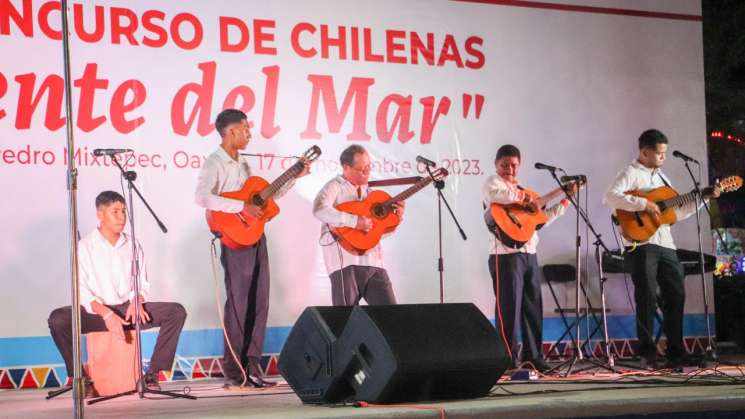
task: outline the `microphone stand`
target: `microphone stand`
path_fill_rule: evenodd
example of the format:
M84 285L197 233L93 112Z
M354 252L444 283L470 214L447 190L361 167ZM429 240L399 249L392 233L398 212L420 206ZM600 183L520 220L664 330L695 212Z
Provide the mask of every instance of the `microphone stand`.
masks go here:
M606 369L616 373L614 356L610 349L607 322L605 292L605 280L600 249L609 250L603 242L600 234L596 232L586 213L579 204L579 195L582 188L578 188L576 199L566 191L565 187L556 175L555 170L550 170L551 175L563 191L566 197L575 208L576 216L576 231L575 252L576 274L575 333L573 341L574 350L572 358L553 368L549 371L557 370L568 364L565 377L569 375L578 361L587 361L593 365L585 369L597 367ZM580 218L582 218L594 237L595 257L598 268L601 299L601 316L604 334L603 338L604 354L607 359L607 364L588 357L586 360L581 350L584 345L580 345L580 336L581 330L580 323L581 276L580 253L581 247ZM586 317L589 321L590 306L588 297L585 292L586 303L588 304ZM588 336L588 341L592 337Z
M137 246L137 241L135 235L135 228L133 190L150 213L163 233L167 233L167 228L158 217L134 184L137 174L133 171L125 171L114 155L110 157L120 171L123 178L127 180L128 188L128 199L127 206L129 214L129 220L132 249L131 274L134 291L134 295L135 313L134 317L135 331L135 354L137 361L137 380L134 389L108 396L101 397L88 401L88 405L132 394L138 393L141 400L146 393L168 396L176 398L183 398L193 400L197 400L194 396L167 391L148 389L145 385L143 377L143 367L141 343L141 329L140 314L141 304L139 303L140 293L139 275L140 270Z
M74 151L74 122L72 108L71 79L67 6L67 0L61 0L61 11L62 43L64 78L67 152L67 183L69 218L69 248L71 300L71 332L72 336L73 376L72 385L48 393L47 399L57 396L72 389L73 411L73 417L77 419L84 417L85 378L83 375L81 356L81 332L82 328L80 303L78 249L78 241L76 236L78 228L77 203L77 187L78 171L75 164Z
M459 231L460 235L464 241L467 240L467 237L441 190L446 186L444 181L435 179L429 165L425 165L428 174L433 181L433 184L437 191L438 199L438 230L439 252L438 264L439 278L440 304L444 303L444 264L442 240L442 204L444 203Z
M684 158L684 163L694 185L695 195L697 232L699 256L700 272L701 283L704 303L704 312L706 321L707 341L707 346L705 350L705 361L711 361L716 362L718 357L713 344L712 334L710 324L708 302L708 294L706 286L705 275L704 256L701 235L701 223L699 211L700 204L703 203L710 215L709 207L704 201L699 182L694 175L689 165L689 161Z

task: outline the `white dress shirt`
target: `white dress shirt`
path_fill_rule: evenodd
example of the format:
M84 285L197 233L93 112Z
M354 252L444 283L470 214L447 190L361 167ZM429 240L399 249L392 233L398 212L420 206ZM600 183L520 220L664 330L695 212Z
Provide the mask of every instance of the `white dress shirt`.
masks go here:
M638 160L634 160L631 164L627 166L618 173L614 181L604 196L603 204L614 210L619 209L629 211L644 211L648 199L624 194L629 191L646 191L663 186L672 186L669 180L658 168L650 169L641 164ZM637 245L652 244L671 249L676 249L671 232L671 225L664 224L652 235L648 241L636 243ZM678 208L674 208L678 222L696 213L695 201ZM622 237L624 246L631 246L634 244Z
M349 253L335 241L329 230L329 226L333 228L340 227L356 228L358 216L336 210L335 205L345 202L365 200L370 190L367 185L363 185L358 188L340 174L325 184L314 200L313 211L314 216L322 222L320 242L322 246L325 265L329 274L348 266L369 266L383 268L383 253L380 243L370 249L363 255Z
M90 233L79 241L78 248L79 281L80 285L80 304L90 313L94 313L91 305L93 301L106 305L116 305L124 303L134 298L134 284L131 276L132 266L132 246L129 236L122 232L114 246L96 228ZM142 247L138 244L140 274L139 278L140 294L147 300L150 288Z
M200 171L198 178L195 196L195 200L198 205L209 210L231 213L239 213L244 207L244 202L240 200L225 198L219 195L224 192L232 192L242 189L247 178L251 176L251 168L245 156L238 156L238 160L234 160L221 146L208 157ZM295 183L295 178L286 183L274 194L273 198L278 198L284 195Z
M487 209L489 208L492 203L503 204L503 205L522 202L525 196L525 192L519 188L517 183L506 182L501 176L495 174L488 177L482 188L482 200ZM521 253L536 254L539 239L537 230L528 241L521 248L516 248L508 247L497 239L495 235L491 235L490 246L490 254L508 254ZM558 203L544 210L549 220L544 227L566 212L566 206L561 203Z

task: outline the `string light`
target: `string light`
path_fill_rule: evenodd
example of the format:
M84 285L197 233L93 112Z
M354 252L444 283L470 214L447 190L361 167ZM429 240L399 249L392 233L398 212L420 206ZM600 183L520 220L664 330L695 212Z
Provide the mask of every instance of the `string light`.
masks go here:
M717 130L713 130L709 135L710 139L715 140L723 140L740 144L744 143L743 142L742 138L735 136L731 134L725 134L721 131Z

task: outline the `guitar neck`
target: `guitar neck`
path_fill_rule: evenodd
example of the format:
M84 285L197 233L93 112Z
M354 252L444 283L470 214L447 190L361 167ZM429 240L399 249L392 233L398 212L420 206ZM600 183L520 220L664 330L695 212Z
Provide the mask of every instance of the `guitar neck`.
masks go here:
M388 205L398 202L404 201L417 192L432 182L432 178L428 176L405 190L386 201L385 204Z
M694 202L696 199L696 193L697 192L693 191L688 193L679 195L673 198L667 199L657 203L660 204L666 208L679 208L690 203Z
M280 189L288 182L296 178L299 173L303 170L303 163L298 161L259 193L263 200L266 200L270 198Z

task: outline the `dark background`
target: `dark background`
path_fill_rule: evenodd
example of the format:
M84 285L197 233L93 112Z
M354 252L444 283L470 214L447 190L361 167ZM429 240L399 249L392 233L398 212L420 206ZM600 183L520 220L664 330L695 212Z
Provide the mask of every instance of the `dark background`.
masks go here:
M708 139L709 181L731 175L739 175L745 177L745 0L702 0L703 16L704 55L706 94L706 111ZM736 192L724 195L718 201L711 222L713 227L728 227L745 228L745 188ZM713 131L721 132L723 137L711 137ZM727 139L728 134L734 138ZM738 137L742 142L735 141Z
M745 0L702 0L703 16L704 56L705 74L708 164L709 170L709 182L731 175L745 176L745 103ZM726 263L736 262L733 269L728 269L725 274L714 277L714 299L716 318L716 333L720 353L732 352L745 353L745 271L743 254L745 235L728 230L728 257L722 248L718 246L719 260ZM711 228L745 229L745 188L736 192L723 195L717 200L712 202Z

